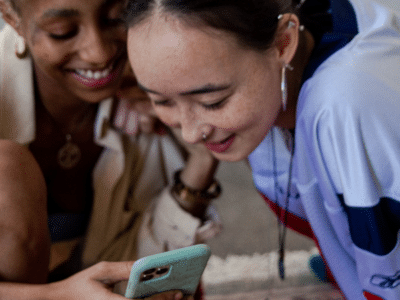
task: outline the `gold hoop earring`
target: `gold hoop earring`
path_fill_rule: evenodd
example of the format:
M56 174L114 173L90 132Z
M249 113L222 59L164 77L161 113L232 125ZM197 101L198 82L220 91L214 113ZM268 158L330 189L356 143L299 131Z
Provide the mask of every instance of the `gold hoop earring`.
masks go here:
M29 53L29 49L27 45L26 44L25 40L21 38L21 39L16 42L15 47L15 54L18 59L23 59L27 57ZM20 41L20 40L22 40L22 46ZM22 51L21 49L22 47Z

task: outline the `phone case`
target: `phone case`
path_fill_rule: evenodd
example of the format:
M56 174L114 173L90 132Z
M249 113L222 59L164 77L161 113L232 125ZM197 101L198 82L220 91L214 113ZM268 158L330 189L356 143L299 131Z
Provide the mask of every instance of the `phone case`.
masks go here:
M171 290L180 290L185 294L194 294L211 253L209 246L202 244L197 245L170 251L150 256L140 259L133 264L131 271L130 276L125 295L128 298L143 298L148 297L154 294Z

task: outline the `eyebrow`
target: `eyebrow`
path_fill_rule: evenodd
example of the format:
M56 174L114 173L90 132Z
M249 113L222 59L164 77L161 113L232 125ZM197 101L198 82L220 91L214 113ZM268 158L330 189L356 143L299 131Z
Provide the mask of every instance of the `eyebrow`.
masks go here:
M46 18L63 18L77 16L79 15L79 11L74 9L49 9L43 14L41 18L43 19Z
M79 11L75 9L48 9L42 16L42 18L55 18L59 17L64 18L77 16L79 15ZM102 7L108 7L114 4L115 2L115 0L103 0L101 6Z
M230 85L225 84L221 85L207 84L199 88L192 90L179 93L179 95L183 96L190 95L204 94L216 92L226 90L230 88ZM155 91L154 91L145 87L141 84L138 82L137 84L139 88L146 92L154 94L159 95L162 93Z

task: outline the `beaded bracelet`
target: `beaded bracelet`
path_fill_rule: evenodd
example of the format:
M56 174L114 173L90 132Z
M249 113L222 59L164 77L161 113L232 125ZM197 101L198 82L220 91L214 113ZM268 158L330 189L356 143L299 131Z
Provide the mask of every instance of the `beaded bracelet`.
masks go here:
M174 184L171 189L171 194L182 208L195 215L201 218L204 213L206 208L212 199L216 198L220 195L222 190L220 185L217 180L214 179L212 183L206 189L200 190L193 189L187 186L181 181L180 176L182 170L179 170L174 173Z

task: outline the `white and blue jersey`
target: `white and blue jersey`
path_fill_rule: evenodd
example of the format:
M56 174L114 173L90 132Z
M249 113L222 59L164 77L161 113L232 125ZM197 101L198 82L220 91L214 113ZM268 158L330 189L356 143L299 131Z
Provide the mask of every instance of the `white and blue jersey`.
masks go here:
M349 0L354 8L357 31L353 39L335 48L334 42L325 56L302 86L298 101L294 139L295 145L287 226L317 239L321 251L338 285L347 299L400 299L400 247L399 243L400 215L400 11L392 10L372 0ZM272 208L278 206L285 208L284 202L287 186L290 156L286 134L280 128L274 128L274 145L270 132L249 158L256 187L268 200ZM276 177L273 168L273 146L275 145ZM320 43L327 49L323 39ZM278 182L275 188L275 176Z

